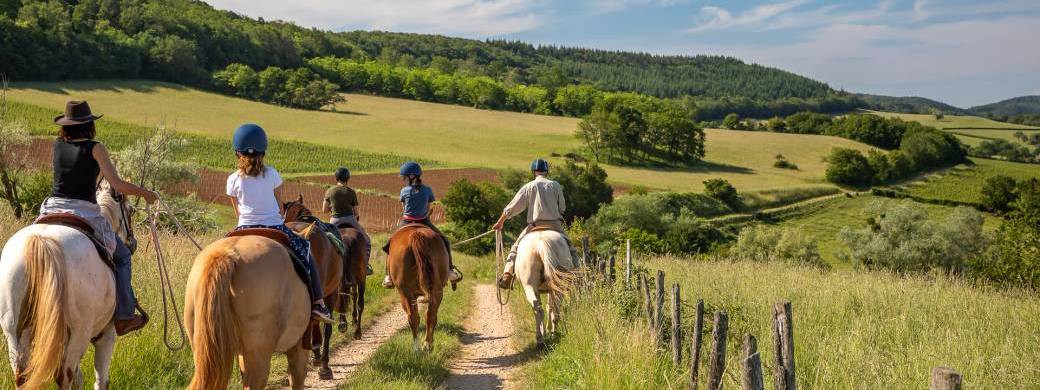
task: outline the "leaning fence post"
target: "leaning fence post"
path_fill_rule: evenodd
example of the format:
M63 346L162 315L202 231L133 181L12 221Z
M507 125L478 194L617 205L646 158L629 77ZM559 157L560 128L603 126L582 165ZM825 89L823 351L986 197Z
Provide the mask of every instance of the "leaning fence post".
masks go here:
M727 338L728 322L728 314L724 311L715 311L714 324L712 334L712 343L710 352L708 386L708 390L721 390L722 386L722 378L725 368L725 359Z
M631 244L630 239L626 239L626 250L625 259L626 263L625 272L625 277L624 282L626 287L631 286L632 268L631 249Z
M608 264L608 275L607 273L608 280L608 284L613 285L616 277L615 266L615 255L612 254L609 259Z
M647 323L650 329L652 330L654 326L654 309L650 293L649 280L647 279L641 274L641 280L644 280L642 285L643 289L642 293L645 306L644 308L646 313Z
M748 390L764 390L764 385L762 373L761 360L760 355L757 349L757 343L755 338L752 334L748 333L745 338L744 347L743 371L742 380L743 389Z
M702 340L703 324L704 304L702 299L698 299L697 306L696 304L695 322L693 330L693 339L691 343L691 360L690 364L691 376L691 389L696 390L698 386L698 374L700 355Z
M673 359L675 366L679 366L682 359L682 349L681 308L680 287L678 283L673 283L672 290L672 320L671 339Z
M931 372L931 377L930 390L960 390L962 385L962 376L954 370L948 367L934 367Z
M664 315L663 317L664 297L664 281L665 275L663 270L657 270L656 289L656 293L654 326L655 334L658 343L663 340L663 323Z
M775 363L774 367L774 371L776 390L793 390L797 389L795 378L794 343L793 335L791 305L790 301L780 301L773 304L773 330Z

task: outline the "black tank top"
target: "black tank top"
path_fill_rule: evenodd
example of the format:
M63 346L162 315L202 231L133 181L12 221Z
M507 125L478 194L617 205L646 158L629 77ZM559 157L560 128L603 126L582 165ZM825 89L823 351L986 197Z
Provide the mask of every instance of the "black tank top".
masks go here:
M54 141L53 156L53 181L52 196L70 199L76 199L96 203L96 192L97 178L100 172L98 163L93 156L92 151L97 142L92 140L70 142L62 139Z

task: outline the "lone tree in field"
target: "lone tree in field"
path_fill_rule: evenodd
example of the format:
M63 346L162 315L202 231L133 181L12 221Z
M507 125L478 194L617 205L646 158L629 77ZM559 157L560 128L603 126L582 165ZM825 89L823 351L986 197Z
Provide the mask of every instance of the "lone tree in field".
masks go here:
M19 180L24 177L23 173L26 167L28 148L31 143L31 136L22 124L9 117L8 107L6 98L7 84L7 78L0 74L0 184L3 188L0 197L7 202L12 209L15 217L21 219L24 214L24 210L19 193Z

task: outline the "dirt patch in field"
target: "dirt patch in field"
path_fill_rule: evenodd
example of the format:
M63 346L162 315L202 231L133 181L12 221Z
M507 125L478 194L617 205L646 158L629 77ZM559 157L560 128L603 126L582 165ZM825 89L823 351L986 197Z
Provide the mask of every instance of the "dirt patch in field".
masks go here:
M453 182L463 179L467 179L474 183L485 182L498 182L498 174L496 170L485 168L461 168L459 169L444 169L426 170L423 174L423 183L431 187L437 196L443 196ZM404 184L398 174L389 173L387 174L360 174L352 176L349 183L351 187L358 189L367 189L389 194L397 194ZM330 185L335 185L335 178L330 174L326 175L300 177L295 180L303 182Z

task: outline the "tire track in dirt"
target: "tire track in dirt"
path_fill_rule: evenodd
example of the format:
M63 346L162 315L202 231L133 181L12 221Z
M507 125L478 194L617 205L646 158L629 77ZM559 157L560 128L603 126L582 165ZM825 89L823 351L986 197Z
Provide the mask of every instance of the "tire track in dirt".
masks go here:
M449 366L451 374L444 383L445 388L455 390L480 389L509 389L513 383L518 369L525 358L525 354L517 350L512 339L516 331L511 311L508 307L501 309L496 299L495 286L488 284L474 286L475 297L473 311L463 324L464 332L461 339L463 345L459 355Z
M400 330L407 326L407 319L400 310L390 310L379 315L363 332L361 340L354 340L340 346L330 353L329 365L333 372L333 380L322 380L318 378L318 367L312 365L308 372L305 384L305 389L337 389L345 383L355 371L371 357L379 347Z

